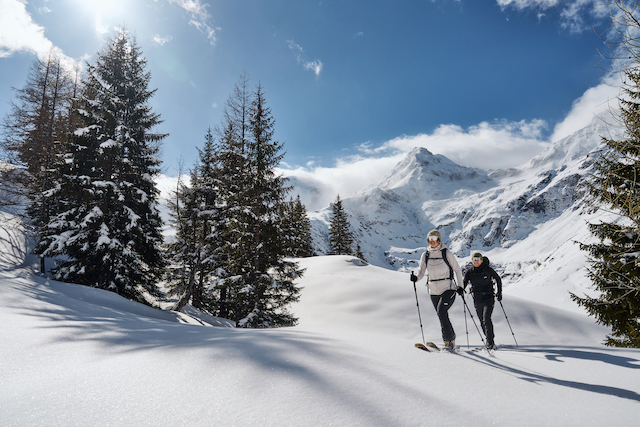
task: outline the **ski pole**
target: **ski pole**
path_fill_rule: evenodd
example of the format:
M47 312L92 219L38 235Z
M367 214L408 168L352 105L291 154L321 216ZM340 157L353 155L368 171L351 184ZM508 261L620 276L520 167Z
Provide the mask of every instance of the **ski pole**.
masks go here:
M420 311L419 307L419 303L417 293L416 284L416 280L413 280L414 275L412 270L411 275L412 273L412 280L414 288L414 292L415 294L418 312L420 323L420 327L422 336L422 340L423 344L426 343L424 336L422 323Z
M509 320L503 306L502 301L499 301L506 319L509 327L511 331L513 337L516 344L517 347L518 345L518 344L514 333L512 328L511 327Z
M464 304L470 315L473 322L480 336L482 342L485 347L486 347L486 345L483 335L480 331L476 322L468 306L464 297L464 295L462 295L462 297Z
M470 348L469 340L469 336L467 320L466 311L466 304L463 305L463 306L465 322L465 326L467 342L467 347ZM463 297L464 299L464 296Z

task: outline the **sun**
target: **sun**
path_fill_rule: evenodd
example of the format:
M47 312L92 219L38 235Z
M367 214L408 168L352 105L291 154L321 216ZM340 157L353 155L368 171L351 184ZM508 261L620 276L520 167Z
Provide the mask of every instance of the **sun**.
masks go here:
M101 36L109 32L114 23L121 23L125 22L127 18L131 16L131 12L136 8L131 7L131 1L121 0L77 0L75 1L78 12L92 21L97 34Z

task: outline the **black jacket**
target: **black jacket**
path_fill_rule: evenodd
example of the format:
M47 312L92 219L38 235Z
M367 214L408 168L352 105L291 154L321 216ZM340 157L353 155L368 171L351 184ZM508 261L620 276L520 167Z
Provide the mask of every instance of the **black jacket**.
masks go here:
M464 289L468 285L466 284L471 283L471 291L473 294L474 298L480 297L481 300L494 295L494 289L492 289L495 281L497 289L496 295L501 295L502 291L502 284L500 276L496 273L494 269L489 266L489 259L484 256L482 264L478 267L473 267L466 272L464 278L463 283Z

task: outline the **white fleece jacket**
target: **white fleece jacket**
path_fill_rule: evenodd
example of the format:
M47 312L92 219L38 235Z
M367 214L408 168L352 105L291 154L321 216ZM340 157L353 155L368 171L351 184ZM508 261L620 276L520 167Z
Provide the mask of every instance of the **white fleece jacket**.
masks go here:
M450 275L450 271L442 256L442 249L446 247L443 243L435 248L428 247L429 257L428 262L425 262L427 252L423 253L421 257L417 278L418 281L428 274L427 286L431 295L440 295L447 290L455 290L458 286L453 280L449 280ZM463 280L460 266L451 251L446 250L447 258L454 272L454 276L458 284L462 284Z

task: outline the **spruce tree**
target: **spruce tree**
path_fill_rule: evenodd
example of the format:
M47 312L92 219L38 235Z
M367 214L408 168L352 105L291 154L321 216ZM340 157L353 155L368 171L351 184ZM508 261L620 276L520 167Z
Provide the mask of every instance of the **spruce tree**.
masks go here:
M298 194L295 200L291 199L288 203L284 205L283 220L284 231L283 235L287 242L285 246L287 256L295 257L310 257L314 255L311 232L311 224L305 207Z
M249 177L249 162L246 154L249 134L249 114L251 102L248 77L245 73L238 81L226 104L222 123L216 130L219 142L218 153L218 177L224 224L221 230L223 267L217 271L217 281L213 290L218 294L219 306L218 316L239 322L247 313L244 301L244 278L247 273L247 260L250 256L249 252L250 248L245 241L242 230L245 225L244 217L250 201L246 193L251 184Z
M153 178L159 173L160 161L158 157L159 143L166 136L150 131L161 122L159 115L152 112L149 101L155 91L149 89L150 75L145 69L146 63L138 46L125 30L121 29L98 55L95 63L89 65L82 82L82 92L72 119L77 125L65 147L65 159L56 166L62 184L48 195L63 204L63 210L47 224L36 252L46 256L62 256L64 260L52 271L57 279L111 290L127 298L149 304L147 296L156 297L163 295L156 285L165 266L161 250L162 239L161 228L162 224L157 205L159 193Z
M290 188L286 184L286 178L276 174L276 169L284 155L282 151L283 145L273 139L275 121L267 104L262 87L258 84L252 100L250 114L250 136L247 146L247 154L249 170L249 186L245 188L246 199L249 203L245 212L246 228L241 228L246 234L250 257L246 276L245 291L248 313L238 324L244 327L273 327L294 325L298 320L288 312L288 305L299 300L299 289L293 281L303 274L295 262L286 258L286 243L282 214L286 196Z
M573 300L582 306L602 324L611 327L613 333L606 338L605 344L609 346L626 347L640 347L640 120L640 45L639 41L640 23L637 18L637 6L634 2L610 1L612 25L606 39L613 56L612 64L625 76L625 83L620 97L618 117L624 133L619 137L603 137L605 148L595 163L596 168L589 190L595 204L604 210L614 214L613 219L588 225L595 239L594 243L582 244L581 248L588 252L590 266L588 274L599 295L594 297L571 295Z
M612 328L612 335L607 337L605 344L609 346L628 347L640 347L640 127L640 68L633 68L625 72L630 83L624 89L625 96L620 100L620 116L626 132L621 139L603 138L607 148L596 162L596 170L590 186L590 193L596 202L622 217L614 221L589 224L590 231L597 239L596 243L580 245L590 256L589 276L595 287L601 294L597 297L579 297L572 293L572 299L582 306L602 324Z
M169 204L176 236L168 246L168 253L171 263L168 279L171 289L170 294L180 296L174 308L178 312L189 302L195 307L211 314L217 315L217 302L211 295L210 285L214 282L214 272L221 267L221 234L222 224L217 175L217 149L210 128L205 136L205 147L199 151L199 158L191 172L190 185L185 185L180 178L174 197L174 201Z
M11 110L2 123L2 135L0 143L7 161L23 167L27 173L14 173L7 176L13 184L9 186L10 191L18 188L21 192L19 199L27 199L26 215L37 232L54 215L57 203L46 196L47 192L55 188L57 184L54 166L59 159L62 149L62 143L69 131L69 112L76 85L70 73L63 68L59 55L51 51L46 61L37 59L31 67L24 88L15 89L16 99L11 105ZM44 259L41 257L41 271L44 272Z
M331 250L330 254L335 255L353 255L353 248L352 248L354 240L350 229L347 215L342 205L342 201L339 194L332 206L332 218L329 227L330 246Z
M224 278L216 286L224 303L223 308L239 327L263 328L294 325L298 320L289 313L288 306L299 299L299 290L294 282L302 273L295 262L286 258L287 252L283 215L286 195L289 190L285 178L276 174L276 168L282 158L282 145L273 139L275 121L267 105L261 85L251 96L247 96L246 75L241 78L232 97L228 103L220 139L221 171L220 176L223 192L225 225L223 246L225 261L223 270Z

